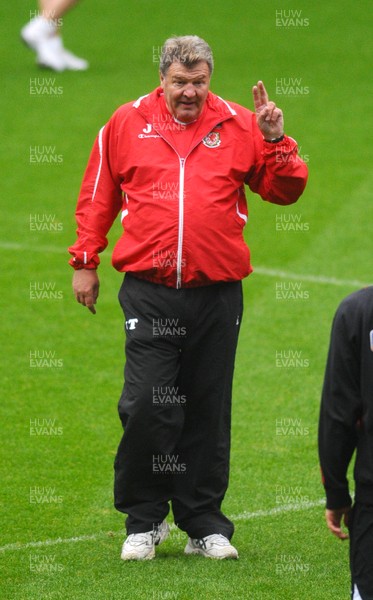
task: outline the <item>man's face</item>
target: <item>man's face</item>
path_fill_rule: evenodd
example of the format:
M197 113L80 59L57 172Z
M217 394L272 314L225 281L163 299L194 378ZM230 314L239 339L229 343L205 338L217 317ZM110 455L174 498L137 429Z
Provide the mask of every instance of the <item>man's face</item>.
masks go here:
M206 61L200 61L191 68L187 68L181 62L173 62L169 67L165 75L160 74L161 85L164 91L167 107L175 118L184 123L189 123L197 119L201 113L208 94L210 81L210 74L208 65Z

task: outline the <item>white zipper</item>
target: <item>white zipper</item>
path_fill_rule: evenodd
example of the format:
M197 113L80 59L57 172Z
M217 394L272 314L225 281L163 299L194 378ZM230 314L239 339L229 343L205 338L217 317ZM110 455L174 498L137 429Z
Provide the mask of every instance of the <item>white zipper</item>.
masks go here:
M186 159L189 155L201 142L201 140L192 147L185 158L181 158L175 147L166 139L163 137L162 133L153 126L154 129L162 138L174 151L178 157L180 166L179 175L179 216L178 237L177 260L177 275L176 288L180 290L182 279L182 261L183 239L184 209L184 185L185 165ZM227 117L217 123L220 123L230 117ZM217 126L215 124L212 129Z
M184 217L184 179L186 158L181 157L174 146L169 141L164 138L160 132L158 132L162 138L174 151L178 157L180 166L179 171L179 213L178 234L177 257L176 272L177 276L176 285L177 290L181 288L182 272L182 261L183 239ZM197 146L194 146L189 152L187 156L191 153L190 152Z
M181 277L182 261L183 239L183 233L184 211L184 184L185 162L186 159L179 156L180 167L179 176L179 220L178 237L177 260L177 279L176 288L179 289L181 288Z
M176 271L177 273L176 288L179 289L181 288L182 253L183 245L183 235L184 213L184 181L185 165L186 157L184 158L180 157L180 156L176 149L168 140L164 138L161 132L158 132L156 128L153 128L160 136L173 150L176 154L179 160L180 169L179 170L179 212L178 235L177 258ZM189 151L188 155L193 150L195 146Z

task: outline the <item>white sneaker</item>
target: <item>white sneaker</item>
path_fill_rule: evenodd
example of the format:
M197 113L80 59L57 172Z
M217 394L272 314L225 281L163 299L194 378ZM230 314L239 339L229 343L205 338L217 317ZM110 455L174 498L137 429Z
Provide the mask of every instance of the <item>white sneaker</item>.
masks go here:
M82 71L88 69L89 65L87 61L75 55L64 48L62 38L57 32L57 27L53 22L41 16L37 16L21 29L21 39L32 49L36 51L37 55L37 64L42 67L46 67L58 72L66 70Z
M77 71L86 70L89 66L87 61L74 55L74 54L64 48L62 38L58 35L42 40L37 47L37 62L39 66L50 68L56 71L72 70Z
M56 28L55 24L51 21L47 19L42 16L38 16L34 18L22 28L20 33L21 37L25 44L29 46L31 49L36 50L42 41L46 39L54 36L56 32Z
M40 40L36 48L37 56L37 64L42 67L49 68L60 73L66 69L66 63L63 52L64 49L60 35L56 35L51 37Z
M87 70L90 64L85 59L78 57L63 47L62 51L62 55L65 62L65 68L69 70L80 71Z
M121 560L149 560L154 558L155 554L155 546L160 544L169 536L169 525L164 520L160 525L156 527L151 531L143 533L131 534L127 537L122 547L121 556Z
M194 539L188 538L188 542L184 550L185 554L200 554L208 558L221 559L229 558L238 559L238 551L232 546L227 538L221 534L213 534L200 539Z

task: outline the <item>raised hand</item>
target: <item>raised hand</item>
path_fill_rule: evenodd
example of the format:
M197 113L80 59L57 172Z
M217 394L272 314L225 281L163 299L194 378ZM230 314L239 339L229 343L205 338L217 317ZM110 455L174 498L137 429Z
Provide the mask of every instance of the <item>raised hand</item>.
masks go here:
M257 121L259 127L265 139L268 140L276 139L282 136L284 132L283 114L281 109L277 108L274 102L269 101L267 92L262 81L258 81L257 85L253 86L252 90Z

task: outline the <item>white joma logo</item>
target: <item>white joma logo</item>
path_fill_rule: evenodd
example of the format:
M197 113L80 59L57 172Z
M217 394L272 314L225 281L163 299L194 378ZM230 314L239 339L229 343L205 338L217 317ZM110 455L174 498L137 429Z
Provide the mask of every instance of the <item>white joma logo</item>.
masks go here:
M130 318L132 319L128 319L125 324L127 330L134 330L136 327L137 322L138 324L138 319L136 318Z
M148 123L145 129L144 127L142 131L147 134L151 133L152 125Z

